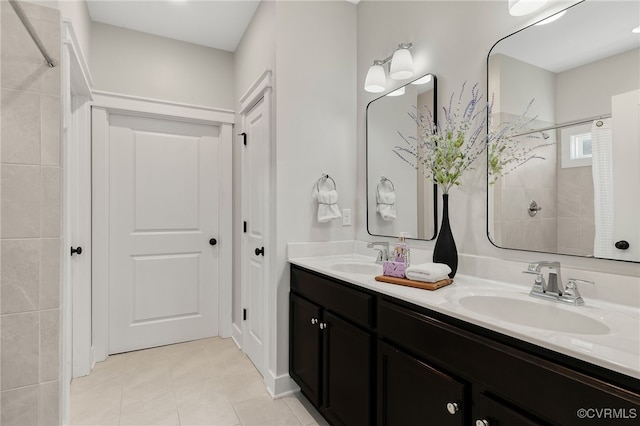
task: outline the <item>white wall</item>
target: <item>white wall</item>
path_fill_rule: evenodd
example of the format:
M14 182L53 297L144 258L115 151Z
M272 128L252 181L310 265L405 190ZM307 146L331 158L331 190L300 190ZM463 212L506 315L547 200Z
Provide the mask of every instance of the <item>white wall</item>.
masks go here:
M91 28L91 41L89 65L94 81L96 90L100 90L182 103L228 109L235 108L234 86L233 54L229 52L130 30L93 21Z
M59 8L63 18L71 20L72 24L85 59L88 61L90 56L90 47L91 27L92 23L89 12L86 0L64 0L59 2Z
M611 113L611 99L612 95L624 93L640 88L640 49L634 49L602 60L562 72L557 74L557 90L556 123L564 123Z
M486 59L490 48L499 39L541 18L543 16L513 17L508 14L506 2L483 1L453 2L414 2L366 1L358 3L358 70L357 74L358 106L358 212L357 235L359 239L370 240L365 224L366 211L365 188L365 106L375 96L365 92L363 88L366 71L372 60L385 57L392 53L398 43L411 41L414 45L412 51L418 74L432 71L438 78L439 105L445 104L452 92L459 93L461 82L480 83L481 91L486 93ZM458 250L463 253L510 259L525 262L539 258L540 254L500 249L492 246L486 235L486 165L478 161L477 170L468 173L461 187L452 190L450 200L451 222ZM554 255L545 255L549 259L557 259L565 265L581 269L640 276L640 265L603 260ZM417 247L433 248L433 242L414 242Z
M355 238L355 227L342 227L340 219L325 224L316 222L317 206L312 196L317 180L324 171L335 179L339 196L338 204L341 209L356 209L356 165L357 155L356 114L356 23L356 5L343 1L315 2L287 2L278 2L276 31L277 131L277 271L277 330L272 333L270 369L277 374L288 374L288 317L289 269L286 259L286 246L287 242L346 240Z
M239 100L268 67L275 71L275 29L276 11L275 2L269 1L262 1L258 7L234 54L235 86L235 111L240 110ZM234 196L233 205L234 213L233 218L234 244L234 270L232 322L241 329L242 314L241 295L241 258L242 254L240 241L242 237L241 226L243 219L240 214L241 210L241 158L243 146L239 143L233 143L233 167L234 171L233 192ZM236 114L236 134L240 132L240 125L239 116ZM272 113L272 137L275 138L275 119ZM273 94L272 109L275 105L276 93Z

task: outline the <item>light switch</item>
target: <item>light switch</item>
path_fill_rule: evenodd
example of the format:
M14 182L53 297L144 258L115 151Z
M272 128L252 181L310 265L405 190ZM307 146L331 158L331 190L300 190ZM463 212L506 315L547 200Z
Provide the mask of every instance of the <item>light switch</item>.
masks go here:
M342 214L342 225L345 226L351 226L352 224L351 209L343 209Z

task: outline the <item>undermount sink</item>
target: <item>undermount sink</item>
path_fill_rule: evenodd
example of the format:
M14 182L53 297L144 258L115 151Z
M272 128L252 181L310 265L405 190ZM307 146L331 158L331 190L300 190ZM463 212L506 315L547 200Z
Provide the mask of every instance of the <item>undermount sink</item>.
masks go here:
M540 303L512 298L496 296L473 295L460 298L457 302L465 308L474 312L501 320L535 328L578 334L601 335L610 334L610 328L605 324L597 320L582 314L577 311L568 310L552 303Z
M373 263L355 262L345 262L341 263L338 263L331 265L331 269L337 272L353 273L358 274L374 275L378 275L382 274L382 265L377 264Z

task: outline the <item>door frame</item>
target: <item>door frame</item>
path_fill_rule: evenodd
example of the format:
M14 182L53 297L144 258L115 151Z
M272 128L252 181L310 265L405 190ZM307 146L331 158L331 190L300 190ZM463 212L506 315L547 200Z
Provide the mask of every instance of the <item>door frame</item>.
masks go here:
M267 199L272 201L267 207L264 213L265 217L264 242L266 255L264 261L264 286L265 308L261 319L264 325L264 346L261 361L263 378L269 392L274 396L276 386L275 367L270 361L275 360L276 356L270 357L271 349L277 346L273 344L272 340L277 337L272 331L272 325L276 324L277 306L277 289L274 264L277 254L275 237L276 201L275 184L276 179L275 152L275 138L273 134L272 111L272 72L271 68L266 68L239 100L240 106L239 112L240 128L237 133L243 133L246 128L246 118L251 109L263 98L265 103L265 117L268 151L268 163ZM241 263L238 281L240 287L241 307L245 307L247 303L247 287L248 267L245 257L247 250L246 233L240 238L241 250ZM243 347L246 336L244 323L241 319L240 325L233 324L233 338L239 346ZM246 195L241 181L241 222L246 218ZM245 162L244 151L242 151L241 166L244 170Z
M61 298L62 316L61 339L62 344L61 397L61 412L62 424L69 424L70 400L70 385L72 378L87 375L92 367L90 322L82 321L82 317L90 317L91 302L90 243L91 223L90 200L90 103L93 99L91 92L93 81L78 41L71 21L64 18L62 28L62 130L61 135L63 206L63 230L61 242L61 277L62 287ZM85 251L83 261L72 269L72 260L67 250L72 245L81 245Z
M219 244L219 294L218 303L219 337L227 337L231 335L232 275L232 255L233 251L232 228L232 168L231 164L234 117L234 112L230 110L207 107L101 91L94 91L94 101L92 105L92 262L92 314L90 319L92 324L94 362L106 359L108 355L108 315L109 219L109 115L113 113L181 121L216 126L220 126L220 158L218 167L220 172L220 181L230 183L220 185L220 234L218 238Z

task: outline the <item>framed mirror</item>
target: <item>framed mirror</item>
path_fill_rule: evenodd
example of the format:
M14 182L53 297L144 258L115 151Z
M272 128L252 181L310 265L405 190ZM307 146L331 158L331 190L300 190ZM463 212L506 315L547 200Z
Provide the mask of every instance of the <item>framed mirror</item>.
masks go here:
M427 108L432 112L436 111L437 88L436 75L426 74L395 90L368 103L366 114L366 133L367 209L367 229L370 235L396 237L403 233L409 238L415 239L432 240L436 235L436 196L435 186L426 180L422 170L414 168L394 153L393 148L403 144L403 137L412 138L417 137L417 124L412 115L423 113Z
M488 236L494 245L504 248L640 262L640 134L640 27L640 3L627 1L603 1L584 0L551 17L557 19L552 22L534 24L498 41L488 55L488 98L494 97L491 119L493 129L501 123L516 121L533 101L526 115L533 120L519 138L512 140L524 148L536 146L532 159L511 170L489 171L488 204Z

